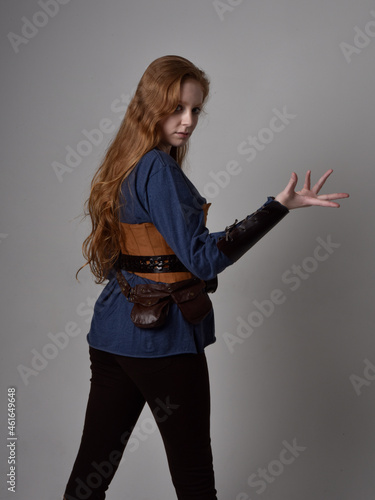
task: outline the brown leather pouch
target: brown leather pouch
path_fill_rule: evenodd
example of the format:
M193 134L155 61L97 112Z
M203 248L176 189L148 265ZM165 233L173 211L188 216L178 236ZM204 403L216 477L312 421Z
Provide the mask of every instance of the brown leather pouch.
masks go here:
M163 325L167 318L171 301L175 302L181 311L185 319L192 324L197 324L201 321L208 315L212 308L212 303L206 292L206 286L205 282L196 278L191 279L169 284L158 283L137 285L132 289L120 271L116 276L122 292L133 305L131 313L131 319L135 325L140 328L155 328Z
M183 286L171 293L172 298L179 308L185 319L192 324L197 324L203 320L208 315L212 308L212 303L206 291L206 286L205 282L200 280L198 282L188 286Z
M131 320L137 327L142 328L155 328L163 325L167 318L169 310L170 300L169 296L162 299L151 305L149 303L145 304L141 302L134 302L134 304L131 313Z

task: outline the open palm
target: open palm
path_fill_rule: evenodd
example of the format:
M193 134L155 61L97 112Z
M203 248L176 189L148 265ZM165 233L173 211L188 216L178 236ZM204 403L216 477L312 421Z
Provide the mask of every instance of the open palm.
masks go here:
M330 169L321 177L315 185L311 189L311 170L307 171L303 188L299 191L295 191L298 180L297 173L293 172L288 184L283 191L276 196L275 200L278 201L290 210L292 209L313 206L331 207L336 208L340 207L339 203L332 201L335 200L349 197L349 193L334 193L322 195L318 194L321 189L330 175L331 175L334 170Z

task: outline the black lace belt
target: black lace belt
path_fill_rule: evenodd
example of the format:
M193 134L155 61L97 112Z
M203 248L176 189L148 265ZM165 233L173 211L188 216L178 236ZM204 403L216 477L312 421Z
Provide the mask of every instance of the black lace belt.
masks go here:
M187 268L182 263L175 254L170 255L148 256L137 256L124 254L120 254L117 264L118 267L129 272L138 273L164 273L185 272L189 272Z
M123 254L120 255L116 264L116 269L120 269L135 273L157 273L180 272L190 272L182 263L175 254L170 255L150 256L138 256ZM213 294L216 290L218 285L218 279L216 277L206 281L206 291Z

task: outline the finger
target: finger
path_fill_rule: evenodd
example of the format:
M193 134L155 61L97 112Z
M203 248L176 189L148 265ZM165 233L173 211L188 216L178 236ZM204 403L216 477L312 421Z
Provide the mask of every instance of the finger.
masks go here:
M333 170L331 169L330 169L320 178L314 186L312 190L314 193L318 193L322 187L325 183L328 177L332 174Z
M328 200L324 200L319 197L320 198L310 198L306 200L307 205L305 206L319 206L331 208L338 208L340 207L339 203L332 201Z
M309 190L310 190L311 176L311 170L308 170L305 177L304 189Z
M315 205L318 206L326 207L331 208L339 208L340 206L340 204L336 202L330 201L324 201L320 200L320 202Z
M290 179L284 191L289 193L293 193L297 184L298 180L298 176L297 175L295 172L292 172Z
M349 194L347 193L330 193L332 194L320 195L319 194L318 199L325 200L331 200L347 198L349 197Z

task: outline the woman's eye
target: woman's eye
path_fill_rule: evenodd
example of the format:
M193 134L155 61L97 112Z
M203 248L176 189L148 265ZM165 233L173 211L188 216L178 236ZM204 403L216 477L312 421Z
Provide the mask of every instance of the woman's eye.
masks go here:
M201 111L201 108L199 107L195 107L192 109L192 113L196 115L199 115ZM179 113L179 112L183 111L183 107L182 105L178 105L175 110L175 113Z

